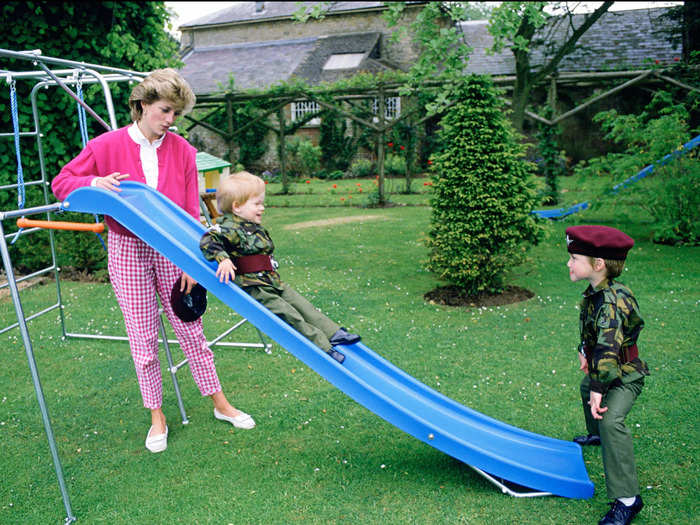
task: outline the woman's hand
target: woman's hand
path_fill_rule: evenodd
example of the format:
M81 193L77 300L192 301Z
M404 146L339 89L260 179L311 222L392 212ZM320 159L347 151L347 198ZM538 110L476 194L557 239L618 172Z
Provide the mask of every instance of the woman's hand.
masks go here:
M189 276L183 272L181 279L180 291L186 293L184 294L189 294L194 286L198 283Z
M218 266L216 273L216 276L219 277L220 282L228 283L230 279L232 282L235 278L235 272L236 268L231 259L229 258L221 261Z
M122 174L115 172L111 174L104 177L95 177L95 186L112 191L120 192L122 190L117 187L120 185L120 181L130 176L127 174Z

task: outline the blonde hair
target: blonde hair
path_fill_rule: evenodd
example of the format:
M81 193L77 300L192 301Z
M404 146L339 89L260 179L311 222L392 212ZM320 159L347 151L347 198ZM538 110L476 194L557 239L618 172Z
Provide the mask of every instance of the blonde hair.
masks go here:
M606 270L606 277L612 279L616 278L621 274L625 264L625 260L602 259L604 263ZM596 257L587 256L591 266L595 266Z
M186 114L195 106L196 98L190 86L178 72L171 68L166 68L153 71L141 82L133 88L129 98L130 114L132 121L140 121L143 114L142 104L151 104L159 100L167 100L175 106L175 111L181 114Z
M246 171L242 171L230 175L221 181L216 194L217 206L222 213L230 213L234 205L242 205L254 196L261 195L265 190L265 182L261 178Z

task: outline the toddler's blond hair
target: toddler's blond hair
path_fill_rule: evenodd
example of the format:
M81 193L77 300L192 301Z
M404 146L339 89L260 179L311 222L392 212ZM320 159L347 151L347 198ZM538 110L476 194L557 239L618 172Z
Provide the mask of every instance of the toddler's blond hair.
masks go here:
M217 190L216 198L218 207L221 213L231 213L234 205L241 206L252 197L262 194L265 190L265 183L261 178L246 171L242 171L230 175L221 181Z

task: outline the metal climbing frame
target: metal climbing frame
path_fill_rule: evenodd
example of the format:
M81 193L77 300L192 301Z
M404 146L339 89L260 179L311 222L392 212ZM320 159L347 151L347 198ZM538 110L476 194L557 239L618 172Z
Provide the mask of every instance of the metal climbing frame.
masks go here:
M41 131L37 95L41 89L59 87L75 100L80 110L88 113L107 130L116 129L117 125L110 88L110 83L140 81L147 73L43 56L40 50L22 52L0 49L0 60L6 63L9 59L30 62L35 69L31 71L13 71L0 69L0 77L5 79L11 90L11 104L13 112L13 132L0 132L0 140L14 137L17 154L18 180L16 184L0 185L0 191L16 191L18 196L18 209L0 211L0 251L7 281L0 284L0 288L9 288L18 321L0 328L0 334L16 328L20 330L61 494L66 514L65 523L73 523L76 519L72 510L37 367L27 322L58 309L63 337L127 341L128 337L75 333L67 330L60 284L60 269L57 264L54 234L52 230L48 230L51 262L44 268L18 278L15 275L7 241L16 242L36 233L42 229L34 227L7 234L4 221L32 215L45 215L47 220L52 220L52 214L62 211L60 203L52 203L43 150L44 135ZM53 274L56 286L56 302L41 310L28 315L24 312L18 287L18 283L47 274ZM34 82L30 97L33 117L34 129L27 131L19 130L16 114L15 84L17 82ZM32 180L24 180L19 143L22 137L33 137L36 141L39 160L40 174ZM169 345L179 343L167 338L161 309L159 342L164 345L169 368L183 422L188 423L175 373L187 364L186 360L174 365ZM109 124L102 119L82 98L81 87L85 84L99 84L102 88ZM210 342L209 346L228 346L261 348L270 353L271 345L265 341L258 329L261 343L239 343L222 340L247 321L242 319ZM43 194L44 205L24 208L24 195L25 187L40 186ZM81 122L81 132L84 141L86 136ZM78 95L69 87L77 87ZM56 65L61 69L49 69Z

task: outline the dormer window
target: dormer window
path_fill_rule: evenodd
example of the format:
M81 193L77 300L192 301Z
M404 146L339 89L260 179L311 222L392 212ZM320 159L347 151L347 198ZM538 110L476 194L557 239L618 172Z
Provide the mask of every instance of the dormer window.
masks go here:
M364 53L344 53L342 54L334 54L329 57L323 67L324 70L352 69L358 67L365 55Z
M255 14L260 14L264 12L265 10L265 2L255 2Z

